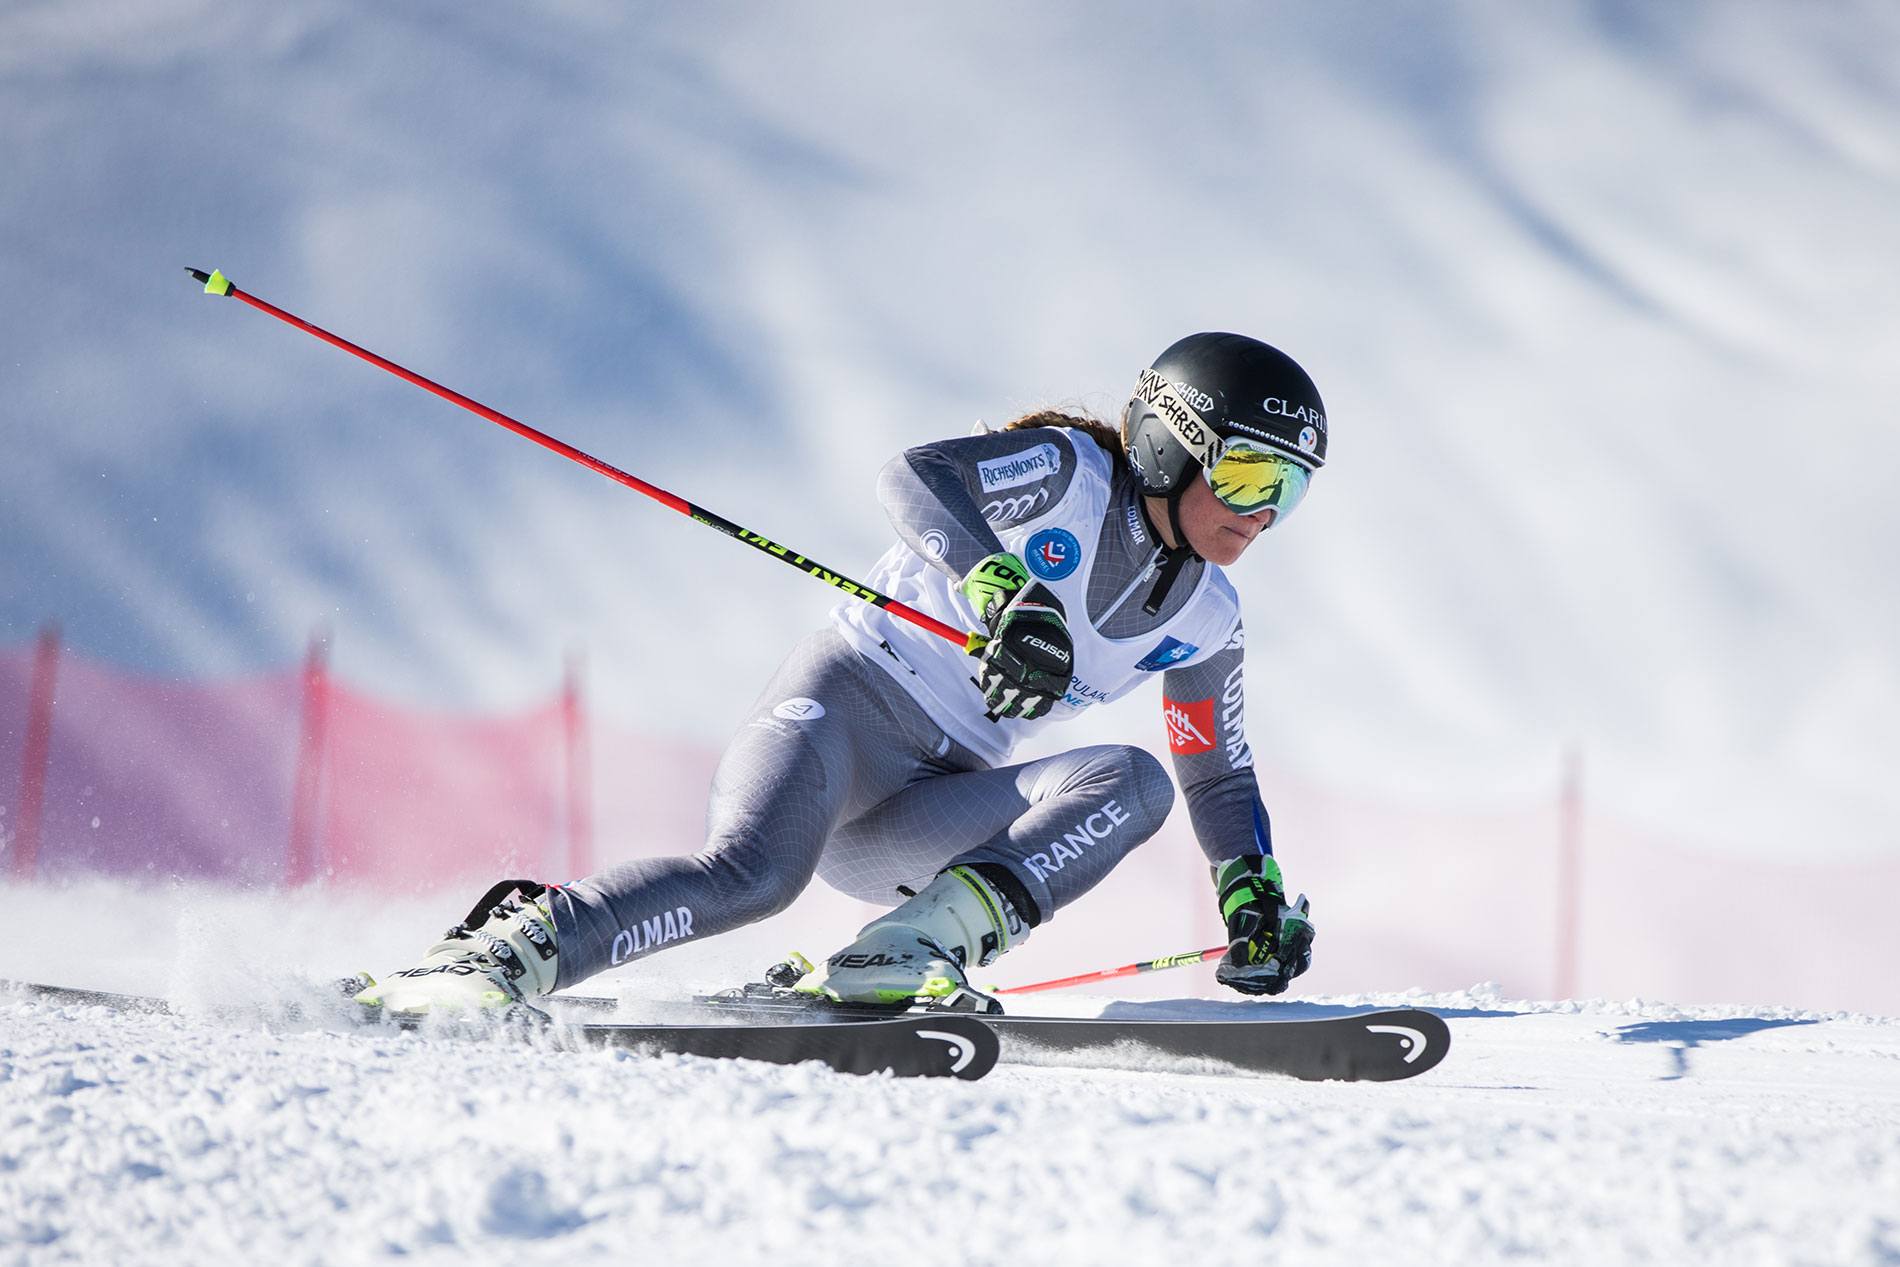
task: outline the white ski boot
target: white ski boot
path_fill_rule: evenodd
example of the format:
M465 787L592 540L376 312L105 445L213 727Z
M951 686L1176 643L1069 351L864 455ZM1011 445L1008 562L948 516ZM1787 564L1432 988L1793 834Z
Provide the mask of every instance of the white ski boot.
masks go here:
M416 1021L428 1016L502 1016L553 990L557 976L558 949L547 889L536 882L502 881L487 892L463 922L454 926L426 952L421 962L368 985L354 996L355 1002L399 1021Z
M856 940L795 984L795 990L839 1002L894 1005L926 1000L934 1006L988 1012L1001 1011L1000 1004L970 987L967 969L987 965L1028 938L1030 928L1007 897L971 866L954 866L941 873L906 902L862 928Z

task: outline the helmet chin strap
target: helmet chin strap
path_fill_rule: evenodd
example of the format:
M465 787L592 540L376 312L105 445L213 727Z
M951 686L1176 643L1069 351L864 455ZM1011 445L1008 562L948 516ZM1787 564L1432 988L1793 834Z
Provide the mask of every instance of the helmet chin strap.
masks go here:
M1201 558L1192 548L1181 520L1180 506L1186 495L1190 484L1189 479L1183 479L1178 487L1167 496L1167 503L1170 527L1175 544L1172 551L1184 551L1188 556L1197 559Z
M1161 570L1143 606L1143 611L1149 615L1157 615L1189 559L1203 561L1189 544L1180 513L1180 506L1189 486L1189 480L1184 478L1176 489L1167 496L1168 518L1175 546L1164 549Z

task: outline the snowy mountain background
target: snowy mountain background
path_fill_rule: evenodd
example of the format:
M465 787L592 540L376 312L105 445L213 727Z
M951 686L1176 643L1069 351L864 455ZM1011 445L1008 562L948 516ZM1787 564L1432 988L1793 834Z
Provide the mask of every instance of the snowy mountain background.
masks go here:
M1462 811L1548 802L1567 744L1584 752L1590 808L1743 861L1860 862L1900 858L1900 665L1893 559L1900 290L1900 17L1882 4L1143 6L545 6L533 15L444 4L230 7L179 2L26 4L0 12L0 452L0 641L20 643L52 617L78 652L161 673L207 678L295 662L315 626L333 630L337 672L364 688L428 707L503 708L547 693L566 649L585 649L594 708L625 728L716 744L797 631L821 621L834 593L252 312L203 300L179 268L218 266L246 288L844 570L865 568L888 536L870 491L877 466L906 444L1052 402L1114 415L1141 365L1184 331L1240 328L1293 351L1321 383L1335 427L1333 459L1303 511L1236 570L1252 631L1251 736L1263 766L1364 799ZM1059 737L1159 739L1141 704Z

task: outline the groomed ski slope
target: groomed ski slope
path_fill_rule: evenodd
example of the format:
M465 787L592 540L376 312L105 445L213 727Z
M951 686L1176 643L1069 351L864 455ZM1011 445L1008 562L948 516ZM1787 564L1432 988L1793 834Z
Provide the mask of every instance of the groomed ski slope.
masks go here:
M0 1263L524 1263L769 1261L779 1263L1243 1262L1266 1252L1311 1262L1870 1263L1900 1262L1900 1022L1863 1016L1609 1003L1521 1004L1481 988L1453 995L1339 997L1272 1006L1290 1015L1399 1002L1441 1009L1453 1029L1452 1056L1435 1072L1398 1084L1310 1084L1167 1067L1092 1069L1004 1065L979 1084L840 1076L822 1068L526 1049L521 1045L191 1016L135 1016L0 997ZM1065 999L1063 1012L1134 1008L1201 1015L1250 1008L1201 1000L1139 1004Z

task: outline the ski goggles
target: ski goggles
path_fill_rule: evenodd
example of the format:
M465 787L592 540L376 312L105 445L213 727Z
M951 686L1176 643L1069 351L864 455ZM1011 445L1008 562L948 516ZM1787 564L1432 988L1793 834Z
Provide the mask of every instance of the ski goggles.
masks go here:
M1249 515L1271 507L1276 511L1271 524L1276 524L1295 509L1306 493L1312 472L1284 453L1265 444L1237 436L1226 440L1213 460L1203 466L1203 476L1214 495L1225 507L1238 514Z

